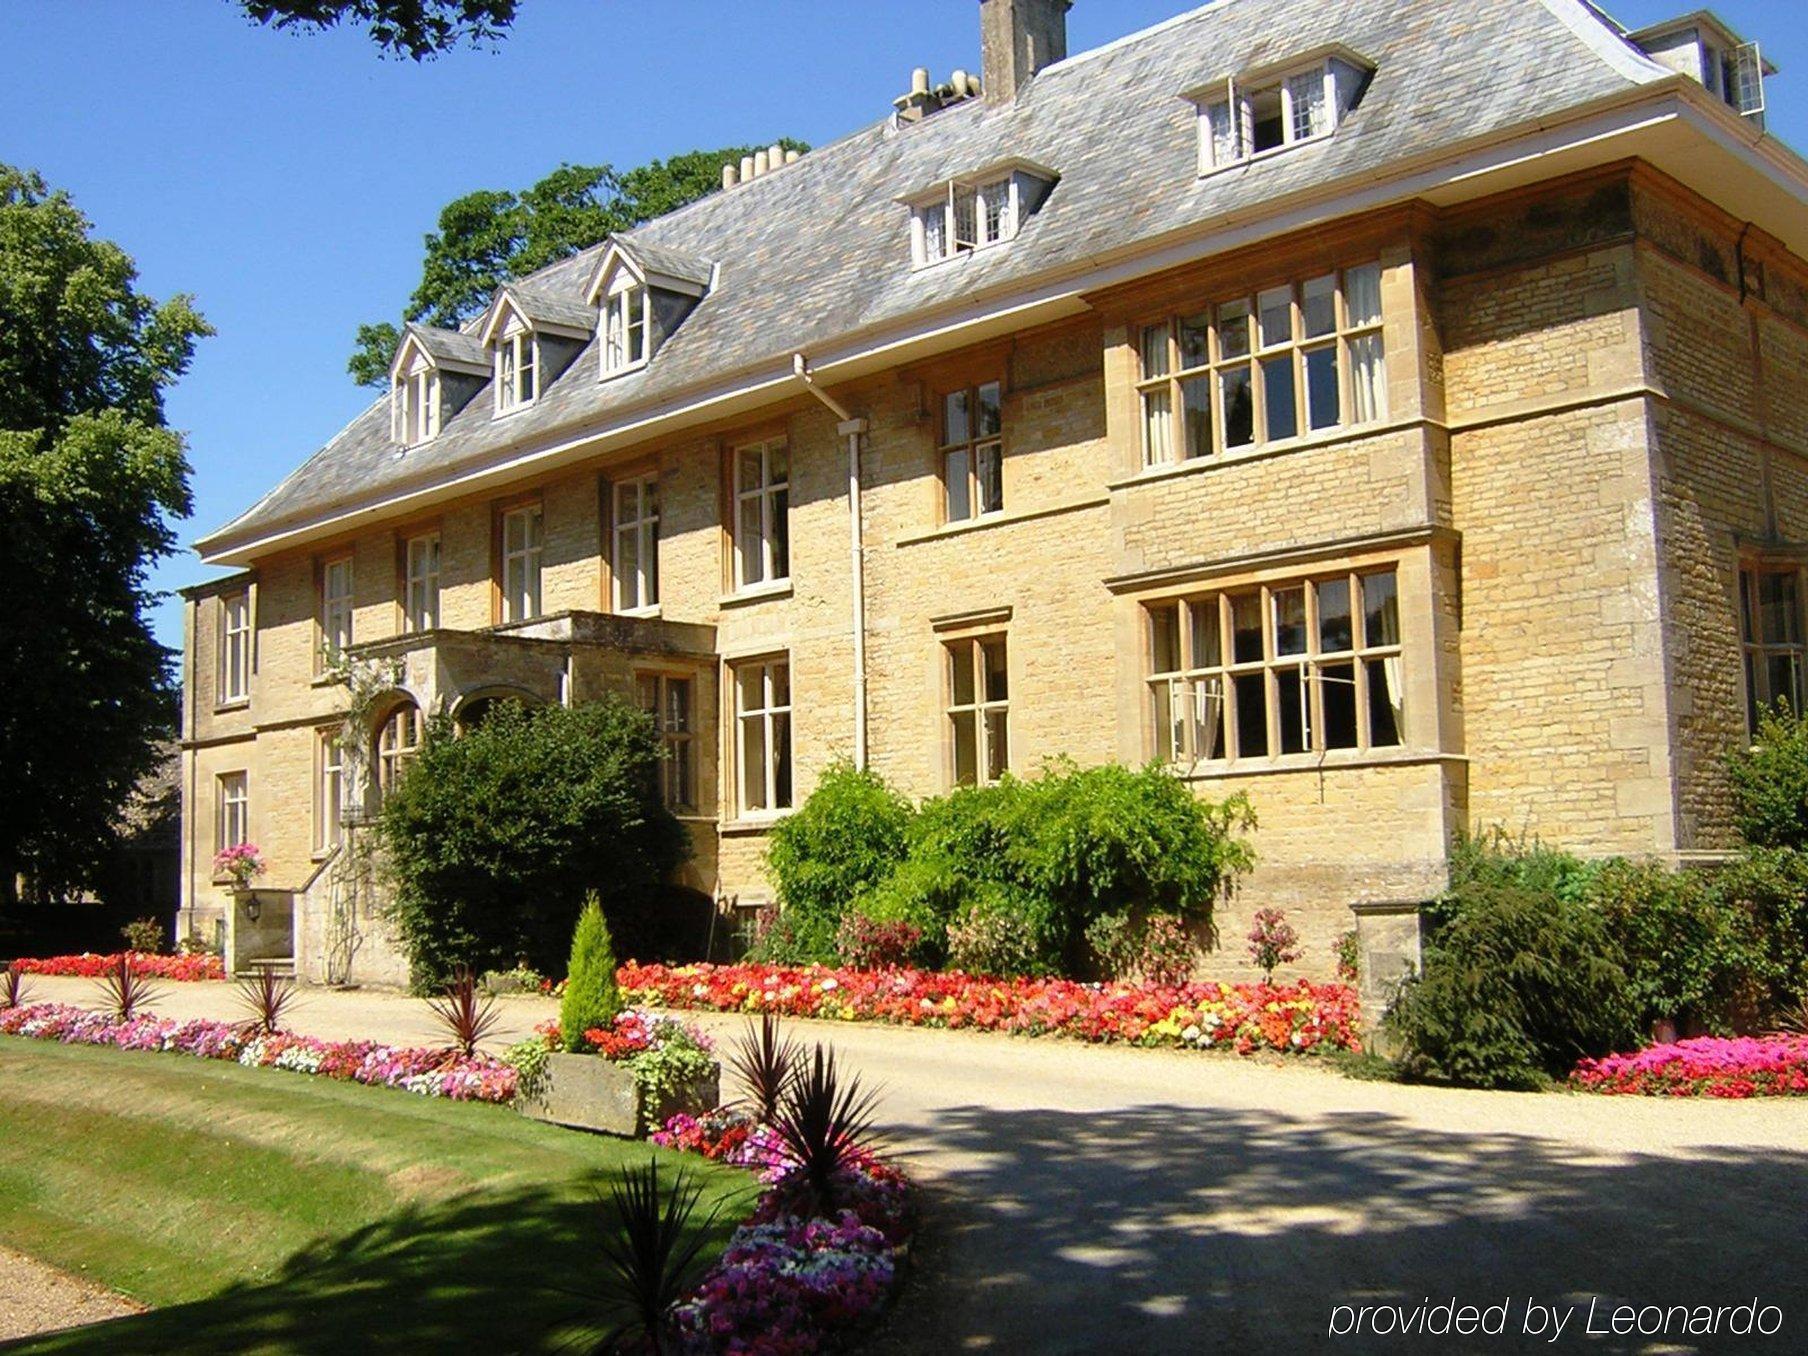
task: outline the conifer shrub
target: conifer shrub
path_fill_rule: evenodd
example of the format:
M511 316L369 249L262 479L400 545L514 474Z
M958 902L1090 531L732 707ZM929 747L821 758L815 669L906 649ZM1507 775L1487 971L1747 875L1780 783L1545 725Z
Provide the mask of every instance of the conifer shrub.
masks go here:
M587 899L578 918L571 945L567 982L560 1006L560 1032L565 1048L573 1053L587 1048L583 1033L593 1029L610 1029L623 1006L617 978L617 964L609 929L600 901L594 894Z

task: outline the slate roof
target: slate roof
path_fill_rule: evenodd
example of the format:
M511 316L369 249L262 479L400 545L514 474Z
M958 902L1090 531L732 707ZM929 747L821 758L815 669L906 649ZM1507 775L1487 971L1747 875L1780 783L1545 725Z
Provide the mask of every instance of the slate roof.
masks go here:
M660 244L653 240L629 235L610 239L643 270L706 286L712 281L714 267L712 262Z
M406 332L416 338L429 355L437 360L479 365L486 368L490 365L490 359L484 347L473 334L414 323L406 325Z
M547 289L532 281L507 283L501 290L511 298L528 320L536 324L553 325L590 332L596 329L597 315L595 308L585 303L581 295L575 296Z
M474 399L431 441L398 456L386 401L379 400L245 514L200 544L214 552L485 465L504 452L581 430L606 429L618 417L739 372L755 373L863 330L899 322L1227 218L1304 189L1373 177L1391 165L1537 121L1673 74L1640 54L1582 0L1222 0L1045 69L1006 107L968 101L901 128L888 118L732 190L720 192L626 234L623 241L638 258L718 262L715 284L644 370L599 382L595 339L533 405L495 422L489 400ZM1353 49L1377 67L1367 93L1330 139L1200 178L1194 107L1178 96L1212 81L1310 52L1334 41ZM1060 182L1013 242L930 268L912 269L903 193L1014 156L1047 164ZM542 270L516 286L579 305L607 243Z

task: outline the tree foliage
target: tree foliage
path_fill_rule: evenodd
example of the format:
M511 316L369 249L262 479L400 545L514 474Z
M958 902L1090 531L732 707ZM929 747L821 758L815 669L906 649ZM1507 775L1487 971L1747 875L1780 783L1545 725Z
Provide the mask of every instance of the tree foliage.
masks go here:
M171 521L190 512L189 470L181 437L165 425L163 394L188 367L196 340L212 332L185 295L158 302L137 292L135 264L116 244L92 237L91 224L63 192L50 190L38 174L0 164L0 521L0 564L12 598L8 625L0 631L0 665L9 693L0 734L0 894L23 872L43 894L60 894L88 881L110 841L117 812L135 782L155 764L157 740L173 728L173 656L155 641L147 621L149 568L176 546Z
M589 166L564 164L523 191L480 189L456 199L442 208L435 231L426 236L422 276L403 314L406 321L453 329L482 312L499 286L576 254L606 238L687 205L719 189L721 166L753 152L752 147L693 151L620 172L608 164ZM384 384L401 332L392 322L360 325L348 370L361 385ZM782 141L788 149L806 150L802 142Z
M518 0L238 0L241 8L253 21L280 29L326 30L345 23L366 28L370 37L385 54L423 61L465 44L477 45L499 39L515 18Z
M1734 821L1745 840L1757 848L1808 849L1808 723L1781 704L1762 713L1752 747L1734 751L1726 763L1734 794Z
M585 1032L595 1029L609 1030L623 1006L617 978L617 962L607 922L598 896L593 892L587 896L573 934L566 973L567 981L560 1008L560 1030L565 1049L574 1053L586 1049Z
M658 903L661 884L688 852L685 831L660 800L654 773L662 753L651 717L617 699L572 707L527 708L505 701L475 729L455 737L446 721L434 722L413 765L381 807L380 830L395 888L392 916L409 951L415 983L429 988L463 965L477 971L506 968L524 958L541 972L556 973L565 965L581 907L593 892L610 915L615 938L632 938Z

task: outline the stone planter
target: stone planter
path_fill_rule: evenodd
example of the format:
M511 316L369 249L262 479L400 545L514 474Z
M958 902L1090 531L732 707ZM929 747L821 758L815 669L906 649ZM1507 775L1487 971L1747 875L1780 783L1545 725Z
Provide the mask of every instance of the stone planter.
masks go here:
M678 1113L700 1114L719 1105L719 1068L657 1105L647 1105L631 1073L625 1066L588 1054L555 1053L548 1056L544 1086L535 1098L517 1098L516 1108L528 1117L569 1127L640 1139Z

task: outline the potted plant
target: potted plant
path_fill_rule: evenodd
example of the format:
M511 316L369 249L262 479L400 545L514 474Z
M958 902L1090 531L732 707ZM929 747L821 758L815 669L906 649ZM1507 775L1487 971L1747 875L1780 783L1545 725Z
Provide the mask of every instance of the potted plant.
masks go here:
M519 1073L518 1110L534 1119L640 1139L678 1113L696 1114L718 1105L719 1068L705 1036L676 1017L622 1008L612 944L598 900L588 899L574 935L568 979L558 1023L545 1025L535 1037L512 1048L505 1057Z
M244 843L222 849L214 858L213 869L216 878L223 877L230 881L234 893L242 895L250 892L252 882L265 873L265 864L256 845Z

